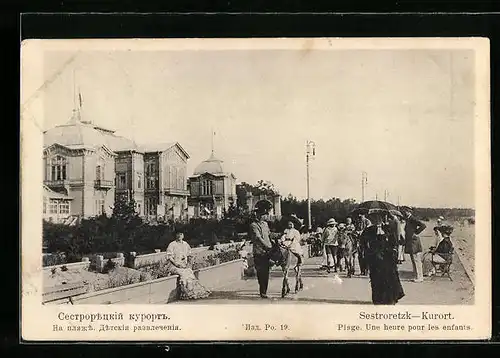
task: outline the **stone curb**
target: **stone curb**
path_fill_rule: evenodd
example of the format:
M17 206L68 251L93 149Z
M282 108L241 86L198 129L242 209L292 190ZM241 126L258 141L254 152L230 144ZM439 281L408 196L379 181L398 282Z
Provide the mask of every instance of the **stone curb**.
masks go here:
M455 252L467 276L475 288L475 279L474 272L472 272L464 262L464 259L462 258L463 254L458 249L457 241L453 238L451 238L451 242L452 242L454 248L456 249Z

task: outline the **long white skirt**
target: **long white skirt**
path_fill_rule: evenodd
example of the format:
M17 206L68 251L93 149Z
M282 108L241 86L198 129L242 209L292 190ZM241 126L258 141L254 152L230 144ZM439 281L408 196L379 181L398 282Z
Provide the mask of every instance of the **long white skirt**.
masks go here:
M325 245L323 245L322 250L322 262L321 266L326 266L324 267L328 266L328 259L325 248Z
M398 261L405 261L404 254L404 246L402 245L398 245Z

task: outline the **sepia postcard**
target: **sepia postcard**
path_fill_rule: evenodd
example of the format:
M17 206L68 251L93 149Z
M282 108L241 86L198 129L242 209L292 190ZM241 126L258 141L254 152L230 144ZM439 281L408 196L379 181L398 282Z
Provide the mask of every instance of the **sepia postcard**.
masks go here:
M222 341L457 340L488 339L491 335L490 41L485 38L284 38L194 39L25 40L21 45L21 163L22 197L21 262L22 338L26 341Z

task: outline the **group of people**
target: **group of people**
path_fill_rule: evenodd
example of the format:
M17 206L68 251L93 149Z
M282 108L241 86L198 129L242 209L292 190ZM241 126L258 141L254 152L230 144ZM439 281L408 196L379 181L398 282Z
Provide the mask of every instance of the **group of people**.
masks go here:
M414 217L410 208L401 207L402 216L386 212L379 212L366 215L360 214L355 224L351 218L347 218L345 223L337 223L335 219L329 219L324 230L318 232L323 248L324 261L322 268L327 270L342 271L341 261L345 240L341 239L342 235L347 235L354 242L355 252L358 258L361 275L369 275L372 292L372 303L377 304L396 304L405 294L399 278L398 265L404 261L404 254L408 254L411 260L415 277L414 282L423 282L423 276L435 274L435 264L446 263L446 255L454 251L450 238L453 227L443 224L444 217L440 217L434 230L436 241L424 255L422 244L419 236L427 226L422 221ZM304 238L299 231L303 226L301 220L293 216L287 222L287 227L283 233L275 233L270 230L267 221L268 209L257 209L250 225L249 236L253 245L253 258L258 280L260 297L267 298L270 268L279 261L274 250L277 244L289 250L297 259L297 266L302 265L304 260L301 243ZM170 273L179 276L178 284L179 298L187 300L210 297L211 292L200 283L195 276L189 262L191 248L185 240L182 231L177 231L174 240L167 247L167 268Z
M424 275L429 276L435 274L435 264L445 264L449 254L454 251L450 237L453 227L443 224L444 218L439 216L437 224L433 229L436 240L433 246L424 254L420 234L427 228L424 223L413 215L411 208L407 207L401 207L402 217L388 211L378 211L367 216L361 213L354 225L351 218L347 218L345 223L338 224L333 218L327 221L326 228L317 232L323 246L323 262L321 268L327 270L342 271L341 258L342 247L339 237L347 232L353 242L356 249L361 275L369 275L372 291L372 300L374 304L396 304L405 294L399 278L398 265L405 261L405 254L409 255L413 267L414 277L413 282L420 283L424 281Z
M324 230L319 229L317 234L322 246L323 260L321 267L329 272L333 269L334 272L343 271L341 259L344 257L343 252L346 241L342 239L346 235L350 236L353 240L356 240L360 232L370 224L364 216L362 216L359 221L357 229L350 216L347 218L345 223L338 224L334 218L329 219ZM357 257L359 257L362 274L365 274L363 257L362 255Z
M267 290L269 279L269 274L270 268L280 260L275 249L276 247L273 242L289 250L297 259L297 267L303 264L303 254L301 244L302 236L299 230L303 225L301 220L295 216L291 216L283 233L272 233L266 221L267 209L263 208L255 212L254 219L250 226L250 237L253 244L253 257L260 289L260 296L264 298L267 297ZM166 251L167 255L166 269L170 274L179 276L178 283L178 298L182 300L190 300L210 297L211 292L201 284L194 274L191 265L190 258L192 257L190 245L184 239L184 235L182 231L175 231L175 240L169 244Z
M302 237L300 230L303 225L301 221L296 216L291 216L287 223L287 227L283 233L275 233L270 230L266 219L269 214L269 210L264 207L260 207L255 210L253 219L250 225L249 236L253 246L253 258L259 286L259 294L261 298L268 298L267 293L270 270L272 266L280 261L279 252L276 245L277 244L286 248L297 258L297 265L296 269L303 264L303 253L301 245Z

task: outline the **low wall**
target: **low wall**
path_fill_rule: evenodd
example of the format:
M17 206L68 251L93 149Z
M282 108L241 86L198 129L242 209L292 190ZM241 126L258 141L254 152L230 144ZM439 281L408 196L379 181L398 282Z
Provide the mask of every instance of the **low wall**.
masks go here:
M224 263L214 266L203 268L195 271L195 275L204 286L211 290L218 288L227 284L243 278L243 259L239 259Z
M139 255L135 255L135 253L131 253L131 259L125 266L136 269L153 264L167 260L166 259L166 251L161 251L158 249L154 253ZM232 246L238 247L237 246L243 244L240 242L235 242L233 243L227 243L216 245L215 244L213 252L215 252L218 250L224 250L229 248ZM195 247L191 249L191 254L196 255L205 252L209 250L209 246L205 246L201 247Z
M130 266L132 268L136 269L156 263L164 261L166 261L167 257L166 252L157 252L155 253L140 255L135 256L135 259L131 261Z
M69 297L83 294L88 292L89 286L83 283L77 283L75 284L68 284L60 285L46 289L42 294L42 302L45 304L59 304L62 303L58 301L66 299Z
M73 297L69 300L74 304L163 304L177 300L177 275L167 277L149 281L117 287L79 295ZM195 274L199 279L203 285L209 289L213 290L226 284L242 278L243 259L239 259L233 261L195 271ZM64 299L58 303L67 303Z
M467 276L473 285L474 287L475 285L475 275L474 273L466 263L464 257L463 259L464 253L457 249L459 248L458 244L455 239L452 238L451 241L455 249L455 256L457 257Z
M116 266L125 266L125 261L124 254L122 253L116 253L116 257L114 258L105 259L103 255L97 255L95 261L95 268L97 272L102 272L106 264L109 260L113 262Z
M47 266L43 267L43 271L50 272L54 269L57 271L61 271L63 267L67 267L65 268L70 271L75 270L88 270L90 265L90 261L88 260L84 260L86 261L72 263L62 264L61 265Z
M72 297L71 300L74 305L79 304L143 304L166 303L173 301L176 297L177 283L177 275L167 277L149 281L101 290Z

